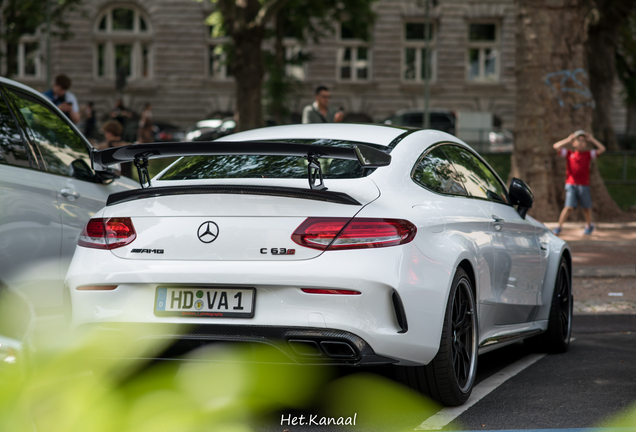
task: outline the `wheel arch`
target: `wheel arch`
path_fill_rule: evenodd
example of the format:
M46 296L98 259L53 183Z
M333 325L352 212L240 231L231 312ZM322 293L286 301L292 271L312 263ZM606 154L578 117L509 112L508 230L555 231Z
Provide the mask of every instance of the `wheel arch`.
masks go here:
M475 273L472 265L468 259L464 259L459 263L457 267L463 269L467 274L471 283L472 291L476 302L478 298L477 295L477 286Z
M570 277L571 279L572 277L572 258L570 250L566 248L566 249L563 250L562 257L565 258L566 263Z
M536 318L537 321L542 320L547 320L549 315L550 308L552 301L552 295L561 260L564 259L567 267L571 284L572 276L572 269L573 265L572 260L572 254L569 248L565 242L560 241L560 244L556 244L548 259L546 271L545 270L541 298L541 302L539 311Z

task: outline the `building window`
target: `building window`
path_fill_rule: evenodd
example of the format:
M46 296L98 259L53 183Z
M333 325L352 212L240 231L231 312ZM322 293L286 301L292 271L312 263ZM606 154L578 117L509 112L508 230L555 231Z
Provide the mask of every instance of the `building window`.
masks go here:
M125 75L129 79L144 79L151 78L152 65L151 30L147 17L138 8L115 6L107 9L98 17L95 31L96 37L94 70L97 77L114 78L121 74Z
M402 75L404 81L415 82L420 82L427 78L432 81L436 78L436 72L435 25L421 22L404 23L403 45L404 43Z
M15 61L12 65L12 70L8 71L10 76L20 79L29 78L41 78L42 70L39 41L36 36L26 36L21 38L20 42L18 43Z
M371 55L371 49L361 40L356 38L352 31L343 23L340 29L340 44L337 55L337 79L341 81L358 82L367 82L371 80L371 66L372 62Z
M302 47L295 39L284 39L285 51L285 57L287 61L285 68L285 72L286 76L291 77L299 81L305 81L305 72L304 59L307 55L303 52Z
M493 23L469 23L468 36L468 45L467 76L469 81L476 82L497 82L499 78L499 37L498 25Z
M214 25L208 25L208 44L206 48L206 76L218 80L224 80L231 79L233 76L230 63L231 59L231 40L229 37L220 35L216 30Z
M208 45L208 69L207 71L208 77L218 79L228 79L233 77L230 65L229 64L228 47L225 41L217 41L217 43L212 43Z

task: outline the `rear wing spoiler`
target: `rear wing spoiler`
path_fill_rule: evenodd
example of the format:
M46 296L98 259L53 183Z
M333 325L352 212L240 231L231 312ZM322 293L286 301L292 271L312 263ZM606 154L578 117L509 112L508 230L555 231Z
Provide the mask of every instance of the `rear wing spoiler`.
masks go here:
M388 166L392 160L390 155L374 148L361 144L357 144L349 148L310 144L299 144L283 142L255 141L216 141L212 142L179 142L136 144L99 150L92 149L91 160L94 171L104 171L110 166L120 163L133 162L137 168L141 187L151 186L147 168L149 159L186 156L231 155L293 156L308 158L308 176L310 188L322 190L326 189L324 185L321 168L317 158L330 158L356 161L364 168L374 168Z

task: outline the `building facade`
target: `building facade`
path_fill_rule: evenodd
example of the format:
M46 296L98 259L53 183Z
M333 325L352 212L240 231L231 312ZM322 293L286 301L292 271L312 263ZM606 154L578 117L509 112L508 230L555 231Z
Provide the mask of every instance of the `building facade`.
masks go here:
M342 27L318 44L299 45L296 41L286 41L289 56L300 50L311 54L313 59L302 67L291 67L289 72L302 81L305 92L292 101L293 111L300 113L305 105L313 100L313 88L320 83L330 86L333 103L355 117L381 121L400 109L424 107L424 77L429 76L429 106L457 112L461 128L462 113L487 113L496 125L513 129L515 102L515 0L441 0L432 2L427 21L424 0L379 0L376 4L377 19L369 42L355 39ZM74 81L71 89L82 104L93 100L99 117L111 110L120 96L128 107L139 112L146 102L152 102L154 118L184 126L214 115L228 115L235 107L234 82L226 64L223 49L226 40L213 38L205 20L212 11L212 3L187 0L86 0L82 9L68 16L74 37L65 41L53 40L51 56L52 74L65 73ZM38 35L23 37L14 78L39 90L46 90L46 74L41 39ZM615 130L622 132L625 126L625 110L623 106L617 85L613 115ZM123 94L117 91L117 78L126 75L126 84Z

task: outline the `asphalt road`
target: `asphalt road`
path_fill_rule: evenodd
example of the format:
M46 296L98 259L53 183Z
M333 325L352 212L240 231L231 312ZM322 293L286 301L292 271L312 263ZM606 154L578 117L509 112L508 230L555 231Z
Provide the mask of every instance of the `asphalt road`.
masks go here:
M480 356L476 390L486 386L509 369L522 368L518 373L506 376L504 381L440 430L521 430L590 428L609 425L610 421L632 412L635 420L633 426L636 431L636 315L575 315L573 330L574 339L567 353L558 355L539 355L529 352L521 342ZM256 425L256 431L304 432L325 431L375 431L414 430L431 418L435 411L422 411L420 419L408 412L408 422L397 413L370 427L364 420L370 413L358 413L357 426L320 426L280 424L282 416L292 416L320 414L325 401L320 401L316 407L303 412L284 411L276 414L267 422ZM342 412L354 412L359 405L352 400L349 408L343 405ZM445 413L447 409L437 412L438 416Z
M608 315L604 316L575 316L573 334L575 339L566 354L546 356L507 381L456 419L463 430L550 429L584 428L601 426L630 407L636 411L636 326L636 317L632 315ZM483 359L482 364L487 363L491 359Z

